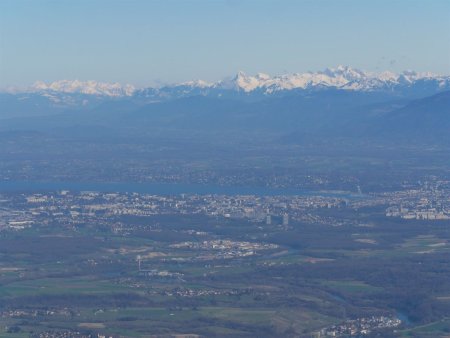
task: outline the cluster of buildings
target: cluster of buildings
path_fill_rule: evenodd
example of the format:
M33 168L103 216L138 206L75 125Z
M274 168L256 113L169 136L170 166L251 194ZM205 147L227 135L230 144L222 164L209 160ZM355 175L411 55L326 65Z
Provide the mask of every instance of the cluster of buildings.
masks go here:
M48 316L63 316L67 317L75 315L72 309L64 308L55 308L53 309L21 309L7 310L0 312L0 316L4 318L20 318Z
M176 288L172 290L165 290L161 291L161 294L167 296L174 296L191 298L193 297L210 296L225 295L229 296L234 295L238 295L253 294L253 289L233 289L229 290L219 289L203 289L181 288Z
M94 338L99 336L94 336L90 334L86 334L79 331L65 330L48 330L50 331L45 331L33 334L30 335L30 338Z
M82 333L78 331L66 330L52 330L50 331L44 331L39 333L33 334L30 335L30 338L118 338L121 336L115 335L96 334ZM194 337L192 338L196 338L198 337Z
M289 227L291 222L300 222L331 224L333 220L320 215L316 210L326 208L343 207L349 203L345 198L326 196L267 196L245 195L176 195L168 196L132 193L108 193L88 191L78 192L61 191L52 193L37 193L0 195L0 230L7 228L14 230L20 230L32 226L37 222L44 225L52 222L74 227L78 224L89 223L106 226L118 231L125 231L126 226L120 222L121 216L143 216L166 215L203 215L214 217L245 219L270 225L277 225Z
M432 184L428 182L424 182L419 189L410 189L390 194L390 205L386 210L386 217L398 217L403 219L430 220L446 220L450 219L450 193L449 182L443 181L437 181Z
M450 219L450 209L448 210L434 207L427 205L426 206L420 205L413 206L412 208L407 208L402 205L400 207L394 206L387 208L386 213L386 217L399 217L405 219L428 220L446 220Z
M322 194L314 195L277 196L237 195L201 195L197 194L161 195L130 193L111 193L91 191L78 192L64 191L44 193L12 193L0 195L0 229L21 230L32 226L37 222L44 225L52 223L75 227L80 224L91 223L111 228L115 232L127 232L127 226L120 221L122 216L187 215L204 215L212 217L242 219L288 228L297 222L338 226L344 224L351 224L352 220L340 220L322 211L335 208L346 208L357 209L371 207L387 206L386 216L408 219L443 220L450 219L450 187L448 182L439 181L432 184L423 184L414 189L365 195Z
M205 254L196 255L198 260L223 259L227 259L251 256L262 250L270 250L277 249L278 245L270 243L255 243L243 241L221 240L206 240L208 241L196 242L183 242L169 245L169 247L178 249L183 248L206 250Z
M397 318L385 316L373 316L366 318L359 318L352 320L348 320L342 323L325 328L316 333L316 337L344 337L353 336L358 337L370 334L371 332L376 331L395 328L401 325L402 321Z

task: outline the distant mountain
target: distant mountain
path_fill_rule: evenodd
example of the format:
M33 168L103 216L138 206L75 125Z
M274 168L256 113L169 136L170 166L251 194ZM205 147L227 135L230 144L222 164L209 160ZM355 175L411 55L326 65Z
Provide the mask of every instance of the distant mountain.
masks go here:
M262 89L267 94L282 91L298 89L304 89L302 90L317 88L324 89L328 88L359 91L368 91L389 89L399 86L409 86L419 81L423 80L436 82L438 86L448 86L450 83L450 77L444 77L436 76L430 73L405 72L401 74L397 74L389 72L384 72L379 74L366 72L348 67L340 66L334 69L330 68L320 72L296 73L272 77L268 75L260 73L255 76L248 76L244 73L240 72L231 80L224 80L211 85L212 88L219 88L241 90L245 92L251 92L258 89Z
M237 100L198 96L163 102L147 104L133 111L124 112L120 117L119 124L133 126L137 129L159 128L163 130L174 130L192 132L226 132L249 133L256 132L262 135L277 135L281 142L299 144L321 141L342 140L354 141L363 140L383 143L450 144L450 90L426 98L411 100L393 100L383 101L377 92L355 92L330 89L324 92L316 92L306 96L269 97L265 100L250 102L244 102Z
M135 89L132 85L128 85L123 86L118 83L108 83L93 81L80 81L76 80L72 81L68 80L61 80L47 84L41 81L37 82L27 90L31 92L44 93L53 93L80 94L93 95L117 97L122 96L129 96L134 93Z
M427 141L434 141L450 143L450 91L446 91L432 96L412 101L403 107L389 112L380 116L368 126L368 134L378 137L387 137L394 139L408 140L412 143Z
M235 77L212 83L194 81L157 88L140 88L88 81L58 81L50 84L38 83L29 89L0 94L0 130L42 130L79 127L95 126L103 130L131 130L131 134L145 134L151 131L207 134L221 132L260 133L288 143L314 142L318 140L347 139L370 139L408 142L408 140L430 143L448 143L450 132L450 76L439 76L426 73L405 72L401 74L385 73L375 74L340 66L336 68L314 73L294 74L272 77L265 74L249 76L240 71Z
M58 104L66 102L70 105L73 101L77 101L76 95L85 95L84 100L94 96L108 98L132 97L137 100L148 102L163 101L199 95L225 98L248 99L260 99L270 96L282 96L328 89L349 91L382 92L393 96L420 97L435 94L441 91L450 90L450 76L436 75L429 73L420 73L409 71L398 74L390 72L375 73L367 72L345 66L340 66L336 68L329 68L324 71L288 74L277 76L272 76L261 73L254 76L250 76L241 71L234 77L211 83L200 80L159 87L137 88L131 85L121 85L117 83L106 83L94 81L63 80L50 83L37 82L30 88L9 90L9 94L33 94L46 97L51 102Z
M420 73L409 71L397 74L391 72L375 73L366 72L348 67L341 66L319 72L297 73L271 77L270 75L260 73L254 76L250 76L241 71L234 77L213 83L208 83L204 81L195 81L158 88L148 88L138 89L134 92L135 96L156 100L163 100L198 95L231 98L261 98L271 96L282 96L329 89L350 91L381 92L394 96L412 96L417 97L431 95L441 91L450 90L450 76L435 75L430 73Z
M217 137L225 137L230 134L244 138L252 136L285 144L313 144L320 143L333 144L337 142L381 144L391 144L450 145L450 90L420 99L396 99L376 91L352 91L328 88L328 90L282 96L268 96L260 100L242 100L234 98L214 97L202 95L189 96L170 100L151 102L136 100L134 96L104 99L94 96L96 103L64 110L57 114L49 114L51 107L45 103L43 97L26 94L37 102L35 107L26 100L22 100L22 108L33 113L28 115L14 114L5 115L0 125L0 131L26 131L49 132L67 136L85 137L89 130L89 135L108 140L121 135L126 138L144 137L160 135L166 138L191 137L201 137L208 142ZM3 111L11 97L4 93L0 98L0 106ZM81 99L87 94L79 94Z

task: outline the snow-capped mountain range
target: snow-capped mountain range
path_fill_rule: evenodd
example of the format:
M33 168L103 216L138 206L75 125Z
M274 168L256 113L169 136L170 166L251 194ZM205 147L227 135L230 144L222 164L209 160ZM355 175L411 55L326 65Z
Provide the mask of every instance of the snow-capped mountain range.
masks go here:
M137 88L130 84L122 85L118 83L107 83L94 81L64 80L47 83L40 81L25 89L20 90L16 89L6 91L12 93L33 93L47 96L51 101L62 102L57 94L79 94L100 97L136 97L156 101L198 95L221 97L225 93L238 93L242 95L250 95L254 94L266 96L288 92L294 90L299 91L333 89L351 91L392 91L415 88L415 86L423 87L436 92L450 89L450 75L438 75L430 73L419 73L412 71L406 71L400 74L389 72L376 73L363 71L345 66L339 66L335 68L329 68L323 71L302 73L297 73L275 76L259 73L253 76L240 72L234 77L211 83L200 80L158 87Z
M363 71L345 66L339 66L335 68L328 68L323 71L316 72L298 73L275 76L259 73L253 76L247 75L240 70L235 77L212 83L200 80L164 86L170 88L175 88L218 89L243 91L247 93L257 90L261 90L268 94L278 91L297 89L308 89L316 87L350 90L361 90L368 91L392 87L400 85L411 85L418 81L435 81L441 88L450 85L450 75L438 75L430 73L419 73L412 71L406 71L400 74L389 72L376 73ZM49 83L39 81L25 91L32 92L51 92L74 93L91 95L118 96L131 96L137 92L148 90L157 90L162 88L137 88L129 84L109 83L93 81L62 80Z
M136 88L132 86L91 81L72 81L66 80L49 83L38 82L26 89L0 93L0 126L9 125L11 129L34 130L38 125L47 131L94 124L93 129L99 128L99 134L112 130L132 129L147 136L150 129L160 131L188 130L207 134L214 130L218 131L229 130L233 132L263 131L286 135L282 142L301 142L306 139L326 139L333 135L346 138L370 133L392 139L400 135L403 139L432 140L436 137L450 144L449 138L450 76L438 75L408 71L398 74L389 72L371 73L342 66L318 72L272 76L260 73L253 76L240 72L234 77L211 83L200 80L158 87Z
M367 91L381 89L391 87L398 85L410 85L419 80L433 80L438 82L442 86L447 86L450 82L450 76L441 76L430 73L419 73L411 71L407 71L400 74L390 72L374 73L366 72L348 67L342 66L335 68L329 68L323 71L317 72L297 73L271 77L272 76L263 73L259 73L255 76L249 76L240 71L233 79L221 81L210 86L213 87L226 88L250 92L258 89L262 89L267 93L272 93L278 91L298 89L310 89L315 87L328 88L333 88L347 90L360 90Z
M74 93L93 95L116 96L132 96L136 89L134 86L128 84L123 86L118 83L107 83L94 81L64 80L60 80L48 84L41 81L36 82L34 85L26 90L30 92L51 92Z

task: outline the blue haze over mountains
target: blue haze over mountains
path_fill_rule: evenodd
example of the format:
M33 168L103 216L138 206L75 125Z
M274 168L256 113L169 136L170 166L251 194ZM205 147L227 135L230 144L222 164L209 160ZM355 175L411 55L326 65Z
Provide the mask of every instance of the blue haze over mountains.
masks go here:
M64 81L52 84L38 83L34 86L23 90L5 91L0 94L0 132L31 132L82 135L91 134L96 137L107 137L147 135L156 136L201 135L208 139L218 133L229 133L243 135L272 135L274 142L298 144L320 142L325 140L356 141L363 139L385 142L394 141L442 144L449 144L450 118L450 76L440 76L410 72L398 75L390 73L370 74L347 67L341 67L316 73L286 75L272 78L264 74L249 77L240 71L235 77L210 84L200 81L165 86L160 88L136 88L114 84L105 84L94 82Z

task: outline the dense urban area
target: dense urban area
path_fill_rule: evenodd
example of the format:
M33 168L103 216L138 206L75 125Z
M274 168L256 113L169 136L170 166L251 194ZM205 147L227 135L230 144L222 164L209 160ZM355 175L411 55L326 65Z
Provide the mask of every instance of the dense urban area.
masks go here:
M0 309L1 335L7 337L98 337L139 336L147 332L160 336L192 337L211 336L362 337L433 336L434 332L450 332L450 321L442 317L450 308L450 284L441 282L450 278L447 260L449 249L449 182L434 176L398 191L364 193L359 187L356 192L332 191L291 195L170 194L63 190L3 192L0 197L0 278L2 298Z

